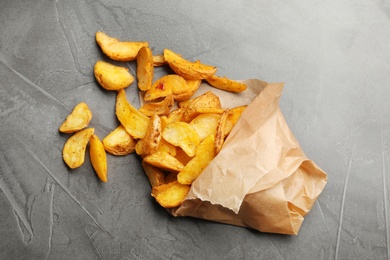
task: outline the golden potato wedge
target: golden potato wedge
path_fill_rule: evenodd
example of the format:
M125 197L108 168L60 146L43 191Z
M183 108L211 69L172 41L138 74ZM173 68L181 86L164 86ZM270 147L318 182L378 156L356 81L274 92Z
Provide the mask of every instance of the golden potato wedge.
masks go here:
M172 144L166 141L165 139L161 138L158 148L158 151L166 152L171 155L175 157L177 153L177 147Z
M164 172L157 168L149 164L144 161L142 161L142 166L146 175L149 180L151 186L153 187L158 186L165 183L166 174Z
M179 55L168 49L164 49L164 59L169 65L175 73L181 76L186 79L191 80L198 80L205 79L209 77L217 72L217 68L213 66L202 64L198 62L192 62L185 59Z
M92 118L92 113L87 104L83 102L81 102L75 106L71 113L67 116L66 120L62 123L59 129L60 132L67 133L73 133L78 131L87 127L89 123Z
M110 58L117 61L132 61L136 59L138 53L141 48L149 45L148 42L139 42L121 41L115 38L109 36L103 32L99 31L96 34L96 41L104 53Z
M190 185L197 178L210 162L214 159L215 155L214 148L214 135L210 135L204 139L200 144L193 159L190 160L185 166L178 174L177 179L179 183L184 184Z
M230 79L226 77L221 77L214 75L211 76L205 79L210 85L216 88L227 91L232 92L241 92L245 90L246 90L247 86L246 84Z
M201 141L205 139L207 136L212 135L216 135L217 128L219 120L220 120L221 116L220 114L206 113L208 114L201 114L194 118L190 123L190 125L194 128L198 135Z
M116 102L116 114L118 119L124 127L125 129L132 137L137 139L145 137L146 130L149 124L150 119L146 116L133 107L127 100L125 91L126 90L122 89L118 91Z
M62 154L64 162L72 169L74 169L82 165L85 159L86 147L92 134L94 133L94 128L86 128L75 133L70 137L68 139L65 144L63 148Z
M188 90L187 81L182 77L178 75L174 75L175 77L175 81L172 88L172 94L175 96L177 96L187 92Z
M185 79L178 75L170 74L171 75L166 75L162 77L155 81L149 90L145 92L144 99L146 101L151 101L155 100L159 98L165 97L173 94L173 92L186 87L186 83Z
M187 154L191 157L195 155L196 149L200 142L199 136L191 125L187 123L183 122L172 122L165 127L162 132L162 137L168 142L183 149Z
M183 120L186 122L190 122L192 120L198 115L201 113L222 113L223 111L220 101L219 97L213 93L209 91L195 98L185 107L185 111L183 116Z
M103 138L102 142L106 151L111 154L121 156L129 154L133 152L134 152L135 148L136 142L132 136L128 134L123 126L124 125L119 125L118 127L111 132L104 138Z
M168 183L157 186L152 188L152 192L151 194L162 207L167 208L174 208L180 206L184 200L190 189L190 185L183 185L176 181L175 181Z
M93 134L92 134L89 141L90 143L90 160L93 167L100 180L103 182L107 182L107 163L106 154L103 143L100 140L97 135Z
M155 114L158 115L165 115L169 113L172 108L174 104L174 100L173 95L167 95L162 101L156 102L150 102L143 105L139 110L142 113L147 116L151 116Z
M229 120L226 120L224 131L224 138L226 138L230 133L234 126Z
M174 99L177 101L182 101L190 99L195 93L196 91L199 87L201 83L201 80L186 80L186 90L179 93L174 91Z
M226 134L225 133L226 128L226 124L229 112L229 109L226 109L222 114L220 119L218 123L216 136L215 137L215 145L214 147L216 156L219 153L223 145L225 138Z
M146 130L145 136L142 140L142 150L143 154L141 155L148 155L153 153L157 151L161 138L161 130L162 132L161 125L161 121L159 116L158 115L154 115L150 118L150 122Z
M173 156L166 152L158 151L145 157L144 160L145 162L150 164L163 170L171 171L175 171L177 172L183 169L184 165L178 160Z
M96 61L94 68L94 74L96 79L100 86L107 90L118 90L126 88L134 81L134 77L130 73L127 68L119 66L114 65L104 61Z
M143 139L139 139L136 144L135 146L135 150L136 154L137 154L143 158L144 156L145 158L145 154L146 154L143 149Z
M164 58L164 55L160 54L162 55L154 55L153 58L153 65L156 67L166 65L167 63Z
M153 78L154 76L154 72L153 57L152 52L150 48L146 46L143 46L139 51L137 57L137 74L138 86L140 90L145 91L149 90L152 85Z

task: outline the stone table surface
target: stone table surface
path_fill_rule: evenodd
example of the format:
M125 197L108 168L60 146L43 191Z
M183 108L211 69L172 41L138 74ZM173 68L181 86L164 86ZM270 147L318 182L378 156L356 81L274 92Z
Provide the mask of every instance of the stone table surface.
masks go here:
M39 1L17 0L10 1L2 0L0 12L0 259L390 259L389 175L390 157L390 2L382 0L372 1L357 0L323 1L296 0L292 1L147 1L43 0ZM270 82L286 82L280 104L287 122L308 157L317 163L328 175L328 183L304 221L298 235L270 234L244 228L192 218L174 218L156 204L150 194L150 186L142 170L139 158L134 154L123 157L108 156L110 182L102 184L95 175L88 158L82 167L71 171L63 162L61 152L68 135L58 133L58 127L76 104L82 101L87 102L94 114L91 124L98 136L103 137L117 125L114 110L116 93L103 90L94 79L93 66L98 59L106 59L96 44L94 36L100 30L123 40L148 41L155 55L169 48L192 60L199 60L218 67L218 73L237 79L257 78ZM138 104L137 89L134 84L126 92L131 103ZM134 75L136 67L132 61L125 64Z

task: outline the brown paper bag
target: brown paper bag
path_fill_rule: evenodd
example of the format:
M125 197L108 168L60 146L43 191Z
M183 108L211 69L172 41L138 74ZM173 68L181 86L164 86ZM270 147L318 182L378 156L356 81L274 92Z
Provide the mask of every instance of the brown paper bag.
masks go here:
M280 83L269 84L259 80L247 80L248 89L242 94L230 94L218 93L224 106L237 106L254 99L247 108L226 140L222 150L197 179L192 185L189 193L181 206L169 211L173 216L189 216L223 223L252 228L264 232L287 234L297 234L305 216L310 210L326 184L327 176L314 162L308 159L289 128L279 107L279 100L282 94L284 84Z

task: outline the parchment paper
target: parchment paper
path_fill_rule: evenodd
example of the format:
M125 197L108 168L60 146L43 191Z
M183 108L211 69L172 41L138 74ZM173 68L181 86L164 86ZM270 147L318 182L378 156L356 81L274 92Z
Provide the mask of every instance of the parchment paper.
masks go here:
M246 91L236 94L209 88L207 84L202 85L197 95L209 90L220 96L223 107L233 107L244 104L249 104L234 128L227 138L221 151L192 185L191 189L184 203L179 207L168 211L174 216L189 216L223 223L252 228L264 232L287 234L297 234L306 215L323 189L327 181L327 175L312 160L308 159L289 128L279 107L279 100L282 94L284 83L268 83L258 80L244 80L248 87Z

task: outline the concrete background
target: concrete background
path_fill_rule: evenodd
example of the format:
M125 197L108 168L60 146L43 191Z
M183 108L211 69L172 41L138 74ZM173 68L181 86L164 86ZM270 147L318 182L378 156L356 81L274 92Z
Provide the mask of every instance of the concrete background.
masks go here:
M389 199L390 121L390 2L382 0L366 1L361 0L323 1L314 0L274 1L127 1L61 0L53 1L1 0L0 14L0 259L390 259ZM69 170L61 159L62 146L69 136L58 132L59 125L78 102L87 102L94 114L91 124L100 138L110 132L117 123L114 113L115 93L105 91L97 85L93 76L93 65L99 59L106 59L94 41L94 36L98 29L118 38L139 41L148 41L154 53L161 53L164 48L170 48L188 58L217 66L220 74L236 79L256 78L271 82L286 82L280 105L289 125L308 157L316 162L328 175L328 184L304 222L298 236L269 234L238 227L189 218L173 218L150 197L150 187L140 167L140 160L134 155L123 157L108 156L110 181L103 185L98 181L88 160L77 170ZM127 94L131 102L138 103L134 82ZM134 75L135 65L130 62L126 64Z

